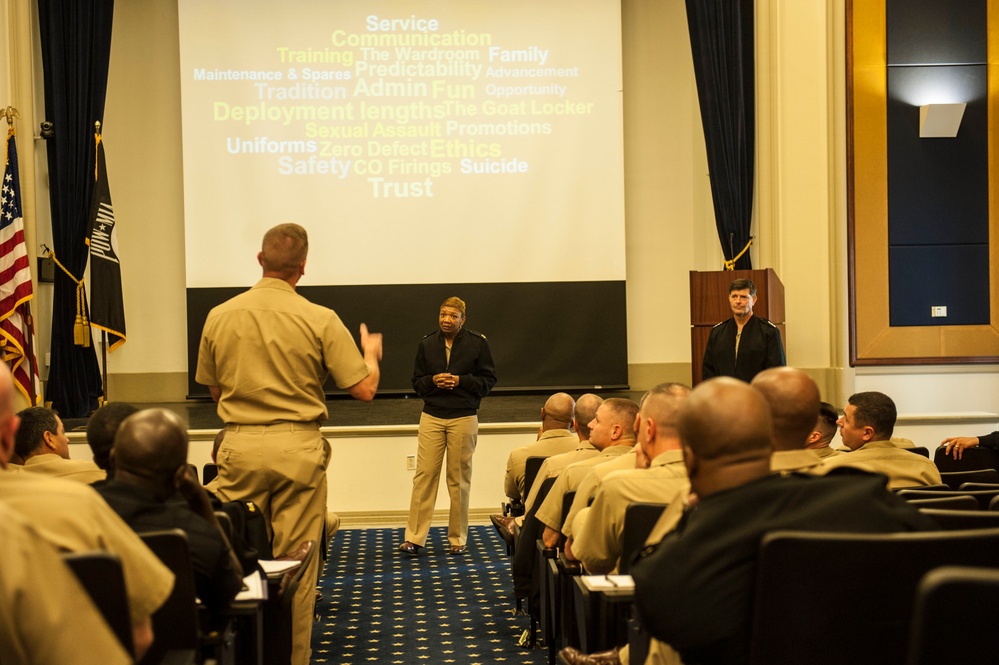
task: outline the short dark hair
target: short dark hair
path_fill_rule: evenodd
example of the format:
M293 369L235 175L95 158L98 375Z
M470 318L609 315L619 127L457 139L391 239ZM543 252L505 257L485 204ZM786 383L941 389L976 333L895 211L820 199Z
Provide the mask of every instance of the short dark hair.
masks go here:
M820 406L819 415L816 426L816 431L820 432L822 441L827 441L833 438L838 428L837 422L839 417L838 411L832 404L825 402L820 402Z
M87 441L93 453L93 460L99 468L107 470L109 466L109 457L113 444L115 435L121 424L127 417L139 410L132 405L122 402L109 402L96 411L89 419L86 430Z
M740 290L749 289L751 296L755 296L757 292L757 288L754 282L750 279L740 278L731 282L729 289L729 293Z
M886 440L891 438L897 417L896 405L891 398L882 393L874 391L855 393L848 399L848 403L854 406L854 425L858 427L871 426L878 440Z
M26 459L34 453L42 444L45 432L56 434L58 430L57 413L51 409L36 406L27 408L18 413L21 420L15 439L15 451L22 459Z

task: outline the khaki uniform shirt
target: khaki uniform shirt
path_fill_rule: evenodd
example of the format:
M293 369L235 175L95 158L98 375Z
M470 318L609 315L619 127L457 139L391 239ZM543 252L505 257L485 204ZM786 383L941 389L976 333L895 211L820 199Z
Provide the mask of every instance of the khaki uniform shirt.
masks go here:
M22 470L46 475L52 477L58 477L83 483L88 485L106 479L106 472L98 467L92 461L65 459L54 453L31 456L25 462Z
M63 552L107 551L119 556L122 564L132 623L137 625L149 617L164 603L173 588L174 575L92 488L82 484L37 474L0 471L0 497L9 507L22 514L44 539Z
M579 511L588 506L595 495L603 479L608 475L616 471L631 470L636 469L638 444L625 450L622 454L609 461L603 462L591 467L578 469L570 469L566 471L574 475L566 477L568 482L575 481L576 495L564 522L551 527L559 530L567 537L573 537L573 522ZM555 521L561 521L561 513Z
M547 458L543 463L535 479L524 505L529 512L535 501L541 485L546 479L559 476L564 469L571 464L598 456L600 452L588 442L580 442L580 447L570 452L558 454Z
M771 471L785 475L793 472L808 473L814 473L820 470L823 462L821 457L812 450L803 449L799 450L774 451L771 456Z
M582 509L576 517L573 527L574 538L572 546L573 554L590 570L603 570L616 568L622 552L625 512L629 504L639 502L672 503L678 494L690 490L681 450L672 450L661 454L653 459L649 468L614 472L604 478L590 507Z
M536 518L543 524L557 530L561 529L563 496L568 492L577 490L581 482L589 473L592 469L603 465L632 451L632 446L609 446L595 455L569 465L559 474L548 495L536 512ZM632 456L629 468L634 468L634 458Z
M281 422L323 422L328 416L323 385L328 372L339 388L348 388L363 380L370 372L353 339L335 312L305 299L287 282L273 278L263 278L249 290L213 308L209 313L203 330L199 352L196 381L202 385L217 386L221 389L217 412L225 424L266 425Z
M53 665L84 662L114 665L132 663L131 659L53 545L45 540L22 515L0 501L0 540L3 544L3 560L0 566L0 652L4 662Z
M825 447L818 448L808 449L817 454L821 458L825 459L826 458L838 456L844 454L844 452L833 448L830 446L823 446Z
M943 483L939 471L934 463L926 457L895 446L892 441L870 441L856 450L847 454L828 458L824 462L823 467L825 471L844 466L854 467L888 476L888 489L938 484Z
M579 447L579 439L576 433L566 429L556 429L543 432L536 441L529 445L514 449L509 455L504 482L504 488L507 496L513 499L524 499L526 458L534 456L548 457L572 451Z

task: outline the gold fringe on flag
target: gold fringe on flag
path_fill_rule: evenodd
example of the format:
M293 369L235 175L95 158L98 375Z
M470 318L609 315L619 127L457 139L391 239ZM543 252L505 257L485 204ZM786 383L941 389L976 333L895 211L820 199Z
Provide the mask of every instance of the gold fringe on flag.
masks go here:
M90 324L87 315L85 286L82 280L78 279L57 259L53 250L49 250L47 256L77 285L76 290L76 314L74 324L74 344L83 347L89 347L91 338Z

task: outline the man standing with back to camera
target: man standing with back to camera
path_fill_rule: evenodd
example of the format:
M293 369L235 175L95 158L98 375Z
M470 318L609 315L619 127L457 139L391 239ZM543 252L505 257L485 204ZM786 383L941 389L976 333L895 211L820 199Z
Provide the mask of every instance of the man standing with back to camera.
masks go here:
M467 551L468 509L473 454L476 446L478 425L477 414L481 399L489 394L497 379L489 345L484 335L464 328L466 307L459 297L449 297L442 303L439 313L439 330L424 336L418 347L412 382L414 390L424 401L418 432L418 456L404 543L399 546L399 551L415 557L425 544L433 513L442 463L446 453L446 480L450 501L448 531L449 555L462 555Z
M757 299L756 285L750 279L736 279L730 284L728 298L733 317L714 326L710 332L702 364L702 381L718 376L730 376L749 383L756 374L767 368L785 366L786 360L779 329L766 319L753 315L753 307Z
M218 495L225 501L250 500L260 507L272 530L272 547L275 555L291 552L306 540L320 541L327 500L326 470L331 448L318 429L328 415L323 387L327 373L356 400L371 401L379 384L383 337L360 325L362 356L345 326L333 310L311 303L294 291L304 272L308 250L307 232L297 224L286 223L267 230L257 257L264 274L254 286L211 310L206 320L200 346L196 381L208 387L227 431L219 455ZM315 595L312 583L301 583L293 601L292 664L309 663ZM313 557L302 579L317 579L318 557Z

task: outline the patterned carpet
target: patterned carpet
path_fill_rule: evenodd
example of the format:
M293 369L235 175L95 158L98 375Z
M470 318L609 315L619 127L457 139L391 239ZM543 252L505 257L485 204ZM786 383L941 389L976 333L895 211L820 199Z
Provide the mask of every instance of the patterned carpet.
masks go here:
M518 648L516 639L529 624L529 617L512 615L514 605L509 560L502 542L491 526L476 526L469 529L469 552L463 556L448 556L445 526L432 528L422 555L412 559L395 549L404 540L403 529L340 530L335 536L321 584L324 599L317 604L318 621L313 632L313 662L346 665L375 663L390 665L453 663L464 665L499 663L539 665L546 662L547 650Z

